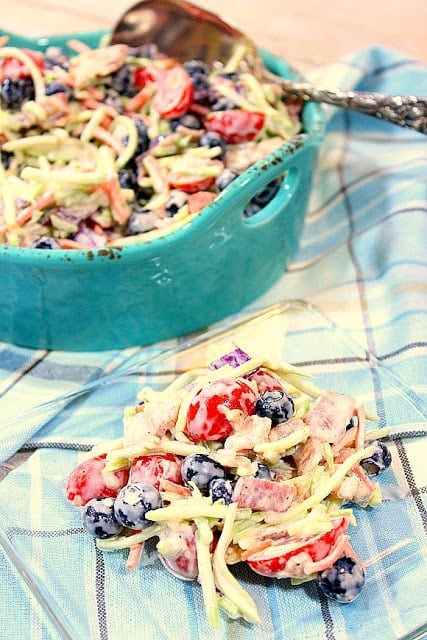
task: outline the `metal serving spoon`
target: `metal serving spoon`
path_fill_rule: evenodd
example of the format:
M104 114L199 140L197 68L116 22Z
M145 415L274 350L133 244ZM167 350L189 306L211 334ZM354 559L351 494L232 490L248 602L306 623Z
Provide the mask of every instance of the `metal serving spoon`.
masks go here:
M184 0L142 0L131 7L120 17L112 34L112 44L123 43L133 47L154 42L162 52L176 58L181 62L191 59L203 60L208 63L219 62L226 63L235 55L242 53L250 71L257 77L280 85L287 95L305 100L324 103L367 114L423 133L427 133L427 97L382 95L377 93L331 90L320 88L305 82L281 78L272 73L264 66L255 46L250 39L217 15Z

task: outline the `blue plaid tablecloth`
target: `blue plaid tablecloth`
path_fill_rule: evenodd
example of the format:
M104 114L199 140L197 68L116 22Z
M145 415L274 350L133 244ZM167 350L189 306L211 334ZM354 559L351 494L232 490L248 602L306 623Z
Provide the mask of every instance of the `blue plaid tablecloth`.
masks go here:
M363 115L325 107L328 120L327 134L320 153L306 223L298 253L281 279L244 312L249 312L285 299L305 299L322 311L353 339L400 377L416 397L422 415L426 389L427 328L427 137ZM36 405L72 390L175 344L170 342L147 347L95 353L73 353L32 350L0 343L0 462L4 463L33 437L37 437L37 421L25 420L21 429L14 418ZM427 68L399 51L373 47L352 54L328 67L306 75L325 86L387 93L427 95ZM59 636L4 555L0 551L0 640L58 640ZM425 549L427 542L427 469L426 464L427 440L420 438L400 442L398 451L401 473L414 501L412 525ZM307 635L312 616L320 616L312 602L305 611L307 626L286 636L287 640L353 640L359 637L355 629L346 624L345 615L323 610L314 635ZM188 630L176 628L169 620L151 636L139 634L125 621L122 637L110 635L100 621L107 613L100 610L95 599L90 640L189 639ZM391 626L387 638L404 638L419 621L395 617L390 612ZM12 472L2 483L1 501L19 501L19 494L11 493L17 485ZM62 458L46 459L41 449L34 454L33 472L37 473L41 465L60 465ZM261 637L246 628L238 630L233 625L232 640ZM273 620L270 639L280 640L285 637L279 622ZM384 583L384 600L393 612L392 585ZM71 583L74 575L65 555L60 559ZM424 589L427 603L427 575L419 577L417 588ZM150 584L154 598L164 598L158 586ZM45 509L47 502L34 496L35 508ZM164 604L171 616L177 603L172 599ZM84 441L84 433L63 434ZM54 500L47 487L43 496ZM105 602L113 598L115 593L107 593ZM301 353L301 359L311 351L308 337L307 354ZM76 602L84 594L75 593ZM68 457L63 465L72 464Z

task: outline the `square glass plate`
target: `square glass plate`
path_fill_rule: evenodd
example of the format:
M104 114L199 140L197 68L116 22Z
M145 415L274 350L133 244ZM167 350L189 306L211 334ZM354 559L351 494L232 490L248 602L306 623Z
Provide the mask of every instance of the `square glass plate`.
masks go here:
M40 407L19 418L19 428L35 424L41 428L26 446L35 452L0 483L0 540L6 555L45 618L65 640L120 640L129 639L184 640L208 638L212 640L299 640L379 638L390 640L423 638L427 632L426 506L421 487L426 485L425 464L416 457L427 419L421 398L380 362L314 308L299 300L280 303L249 317L240 315L144 362L129 362L127 368ZM123 407L135 402L136 393L142 386L163 387L188 368L202 366L238 345L248 352L291 362L313 374L319 387L357 396L371 413L379 415L379 425L392 427L389 444L393 457L392 466L379 478L386 500L376 509L354 509L358 525L350 530L353 547L367 564L367 580L360 597L351 604L340 605L323 597L313 582L291 587L289 580L271 580L252 573L244 566L236 565L232 570L257 602L263 623L256 627L241 620L228 620L223 613L219 629L211 630L206 622L200 585L175 579L151 556L145 557L136 571L125 570L125 552L101 553L82 528L79 511L66 502L63 489L65 479L77 463L79 454L102 440L121 436Z

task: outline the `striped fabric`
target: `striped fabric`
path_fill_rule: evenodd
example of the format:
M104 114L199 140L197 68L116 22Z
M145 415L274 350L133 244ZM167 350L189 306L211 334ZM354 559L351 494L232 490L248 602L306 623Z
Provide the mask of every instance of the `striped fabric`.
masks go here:
M285 299L306 299L338 326L346 338L328 357L330 328L323 326L312 312L287 344L280 346L287 358L319 374L324 385L350 393L354 387L392 429L393 469L385 479L387 501L373 513L360 510L354 541L361 556L370 559L366 592L353 604L340 606L323 598L312 583L297 589L287 583L264 580L240 569L239 577L257 600L264 623L256 628L238 621L224 622L216 633L205 625L200 589L196 585L172 579L148 553L140 570L125 572L122 554L101 554L82 531L78 513L70 509L71 526L63 529L63 480L85 450L99 438L115 437L122 406L133 401L138 386L151 383L149 364L144 370L144 380L132 376L100 387L95 381L175 345L173 341L140 349L80 354L34 351L7 344L0 344L0 461L4 472L11 456L21 449L20 457L29 459L0 483L0 527L6 534L7 554L0 555L0 638L6 640L125 640L203 640L357 640L362 637L391 640L427 637L427 612L427 539L426 411L425 407L426 377L427 273L426 267L427 149L425 136L364 116L326 108L330 126L320 156L304 232L297 256L279 282L246 311L254 311ZM389 93L427 95L427 68L398 52L371 47L312 74L312 79L325 85ZM61 634L19 576L19 560L36 559L38 577L51 593L53 612L64 625ZM45 407L42 413L22 413L59 395L77 391L89 382L97 392ZM276 346L276 336L262 334L261 327L250 336L255 345ZM30 514L22 497L31 498ZM15 554L15 567L6 557ZM394 551L382 556L383 549Z

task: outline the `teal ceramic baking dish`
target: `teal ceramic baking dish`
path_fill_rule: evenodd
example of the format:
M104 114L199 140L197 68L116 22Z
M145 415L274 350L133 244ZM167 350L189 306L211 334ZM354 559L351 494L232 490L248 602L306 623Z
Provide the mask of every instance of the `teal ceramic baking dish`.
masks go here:
M103 350L148 344L194 332L239 311L271 287L283 272L296 252L304 221L316 161L324 130L321 107L309 102L303 110L303 132L242 174L187 226L153 241L119 248L84 250L41 250L0 246L0 340L27 347L74 351ZM68 38L78 38L95 47L104 33L97 32L31 40L10 34L9 45L42 49L51 44L65 46ZM283 187L269 204L255 216L244 219L242 213L247 202L268 183L285 173ZM264 61L271 70L283 76L295 76L286 63L267 53L263 53Z

